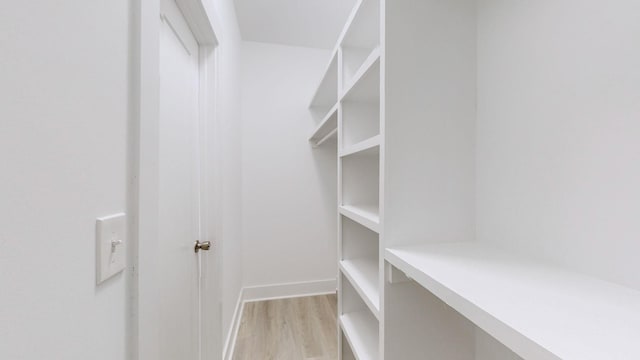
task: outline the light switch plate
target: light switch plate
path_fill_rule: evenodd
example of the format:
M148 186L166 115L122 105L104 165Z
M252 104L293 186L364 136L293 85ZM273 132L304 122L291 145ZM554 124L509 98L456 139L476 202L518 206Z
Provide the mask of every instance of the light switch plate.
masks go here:
M97 219L96 228L96 276L97 284L101 283L107 279L124 270L126 261L126 214L121 213Z

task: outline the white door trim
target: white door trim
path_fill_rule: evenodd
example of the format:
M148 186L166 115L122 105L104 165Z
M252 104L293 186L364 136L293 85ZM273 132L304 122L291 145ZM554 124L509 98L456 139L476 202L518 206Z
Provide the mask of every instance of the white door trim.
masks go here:
M159 328L156 303L158 288L154 270L159 266L155 246L158 235L158 196L159 74L160 0L137 0L132 3L131 86L131 120L129 140L128 212L129 218L128 299L127 360L147 360L158 359ZM175 0L200 46L200 124L216 124L215 100L217 96L217 70L215 49L218 44L216 25L201 0ZM214 139L201 139L200 149L206 149ZM202 152L201 164L206 163L210 166L214 159L208 157ZM216 360L220 358L222 350L212 354L207 354L207 359ZM215 213L212 209L206 213Z

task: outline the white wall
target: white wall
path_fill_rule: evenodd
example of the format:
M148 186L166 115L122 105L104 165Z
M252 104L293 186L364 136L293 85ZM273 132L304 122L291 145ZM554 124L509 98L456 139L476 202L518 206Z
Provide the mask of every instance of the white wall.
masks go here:
M336 279L336 242L337 162L335 146L312 149L307 140L315 125L307 107L330 56L329 51L243 41L241 93L242 113L242 172L244 285L248 287Z
M54 1L4 2L1 8L3 19L0 24L0 165L0 359L123 359L125 355L126 279L122 273L96 288L95 281L95 218L126 210L126 196L129 46L129 1L84 2L62 0Z
M603 3L597 0L571 1L514 2L507 0L481 0L479 4L478 33L477 211L479 240L493 242L607 279L640 289L637 261L640 248L640 94L640 49L638 45L640 2L633 0L619 0Z
M0 96L3 100L0 110L0 244L0 359L124 359L126 355L126 337L134 334L127 329L126 278L121 274L96 288L95 283L95 218L126 210L127 147L130 82L130 61L137 61L129 22L137 16L129 10L133 1L121 0L98 4L64 0L53 4L43 1L14 4L2 7L4 19L0 24ZM240 186L239 44L240 38L232 0L212 0L207 5L216 22L220 44L217 57L220 74L218 85L218 146L221 206L224 215L217 233L221 254L222 297L220 306L223 316L223 333L227 332L241 287L240 224L241 217Z

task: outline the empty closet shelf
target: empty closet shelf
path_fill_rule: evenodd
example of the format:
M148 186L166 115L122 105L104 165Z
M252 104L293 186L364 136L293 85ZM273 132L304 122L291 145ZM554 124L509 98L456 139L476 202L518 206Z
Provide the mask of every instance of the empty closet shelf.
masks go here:
M339 207L339 212L343 215L375 232L379 232L379 216L378 211L379 211L377 206L364 206L344 205Z
M386 260L478 326L524 358L537 359L640 359L640 292L634 290L525 258L478 243L452 243L387 249L385 253Z
M340 315L340 325L349 344L354 354L358 360L374 360L378 359L378 323L372 315L365 312L354 312Z
M379 311L379 297L378 274L378 259L352 259L350 260L344 260L340 262L340 268L342 272L352 285L375 316L378 317Z

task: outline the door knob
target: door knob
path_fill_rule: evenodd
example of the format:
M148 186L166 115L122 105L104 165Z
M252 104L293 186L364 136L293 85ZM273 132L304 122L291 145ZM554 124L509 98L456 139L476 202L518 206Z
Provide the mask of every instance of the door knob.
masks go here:
M200 242L199 240L195 242L194 251L197 253L201 250L207 251L210 250L211 246L211 242L210 241Z

